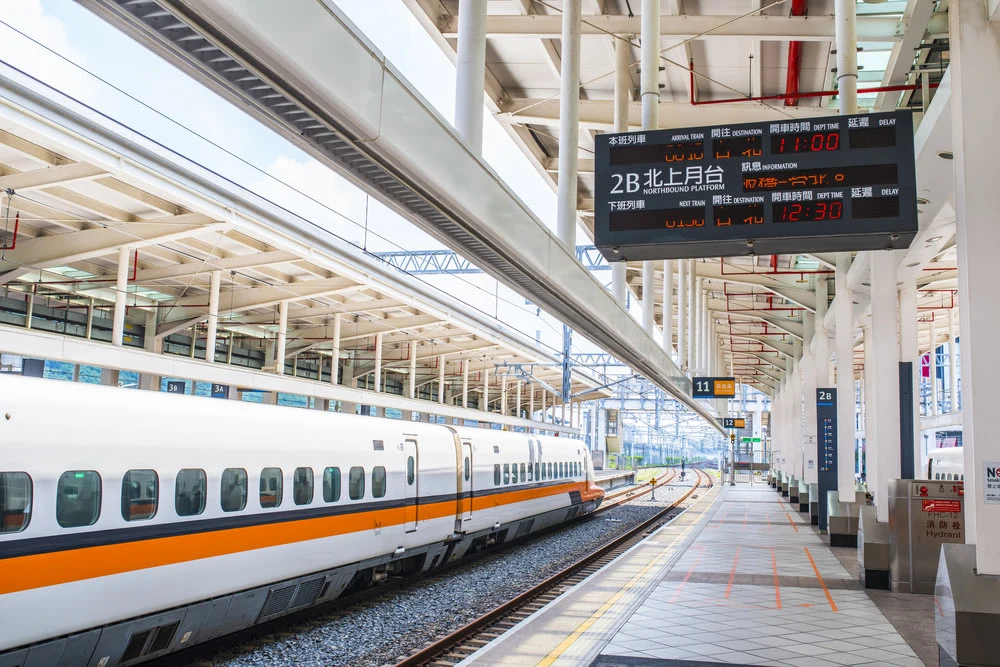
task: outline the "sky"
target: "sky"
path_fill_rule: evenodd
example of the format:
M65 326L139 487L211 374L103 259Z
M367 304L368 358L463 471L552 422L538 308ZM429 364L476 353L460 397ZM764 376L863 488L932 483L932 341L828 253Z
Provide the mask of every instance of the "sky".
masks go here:
M437 249L443 246L298 148L71 0L0 0L0 59L190 159L322 226L349 242L372 251ZM454 121L454 65L399 0L337 0L337 4L387 58L448 121ZM483 273L478 275L422 277L430 283L556 351L561 350L562 325ZM553 191L485 107L483 157L548 227L555 228L556 197ZM576 336L574 351L594 351L594 346ZM597 275L605 284L611 280L609 270Z

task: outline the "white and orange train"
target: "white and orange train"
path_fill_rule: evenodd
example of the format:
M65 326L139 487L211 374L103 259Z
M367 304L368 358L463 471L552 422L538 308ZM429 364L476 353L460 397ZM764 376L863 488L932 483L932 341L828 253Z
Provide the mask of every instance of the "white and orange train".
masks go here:
M432 569L490 544L501 543L596 510L602 500L586 446L572 439L437 425L37 379L0 376L0 667L39 665L131 665L333 599L389 576Z

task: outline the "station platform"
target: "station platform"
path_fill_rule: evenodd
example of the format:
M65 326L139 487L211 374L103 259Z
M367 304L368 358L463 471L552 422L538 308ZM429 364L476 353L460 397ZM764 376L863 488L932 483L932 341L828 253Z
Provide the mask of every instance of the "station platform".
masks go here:
M645 665L696 667L715 664L816 666L823 665L876 665L921 666L925 664L810 523L767 486L716 486L702 494L685 512L612 563L465 660L462 665L588 665L598 667Z

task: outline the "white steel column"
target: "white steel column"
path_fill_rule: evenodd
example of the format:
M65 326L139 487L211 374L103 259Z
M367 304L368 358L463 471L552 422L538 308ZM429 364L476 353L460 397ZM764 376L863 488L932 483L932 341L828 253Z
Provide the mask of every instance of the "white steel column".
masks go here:
M686 372L688 368L687 359L687 297L686 293L687 289L687 277L688 261L681 258L678 262L677 293L678 312L677 325L677 337L678 341L677 354L677 362L682 371Z
M520 380L517 380L515 384L515 416L519 418L521 417L522 393L522 388L524 383Z
M839 94L839 114L857 114L857 40L856 17L856 0L835 0L835 22L837 77L837 87Z
M331 354L331 365L330 380L331 384L339 384L339 363L342 325L342 313L335 313L334 319Z
M641 11L641 68L640 72L642 108L642 124L644 130L659 129L659 119L658 115L660 98L659 88L660 76L660 4L659 0L642 0Z
M705 317L706 309L704 286L704 279L699 276L696 280L697 318L696 327L698 344L696 348L696 361L695 366L701 374L707 375L706 361L707 359L707 329Z
M414 340L409 342L409 362L408 385L407 395L410 399L415 398L416 388L416 373L417 351L417 341Z
M957 333L957 319L955 316L955 309L953 308L948 311L949 335L949 344L948 348L949 358L949 382L950 408L949 412L953 413L958 411L957 375L956 355L957 349L956 341Z
M462 401L461 403L463 408L468 407L468 393L469 385L468 368L469 360L462 360Z
M673 357L673 273L673 261L664 259L662 269L663 274L662 289L662 326L661 330L662 334L662 345L668 356Z
M1000 363L1000 347L995 342L1000 326L1000 312L990 286L995 283L995 251L1000 241L1000 229L996 224L996 211L1000 209L1000 190L996 183L996 140L987 137L996 123L997 83L1000 79L1000 24L987 21L985 4L979 0L953 0L949 7L951 45L952 115L957 232L959 311L962 346L963 411L966 542L976 543L976 567L979 575L1000 575L1000 504L986 504L983 484L987 462L1000 462L1000 440L996 438L993 413L1000 402L996 376Z
M911 390L913 415L912 424L914 437L913 450L915 473L919 476L919 469L922 464L922 442L920 425L919 398L920 367L917 336L918 332L918 314L915 283L910 282L898 289L899 356L901 362L910 362L912 366L912 373Z
M855 404L853 358L853 335L852 298L847 286L847 275L850 265L850 253L838 253L835 278L837 291L834 304L836 308L837 402L838 430L838 489L841 502L855 502L854 452L855 448Z
M869 415L870 420L866 427L867 442L872 443L874 437L877 474L872 485L872 478L868 476L869 490L875 498L878 522L888 522L888 492L889 480L900 478L900 440L898 348L897 301L896 274L898 261L896 253L889 251L874 251L871 255L871 291L874 380L872 386L877 393L874 401L877 412Z
M284 375L286 345L287 339L288 309L288 301L281 301L279 304L279 326L277 339L275 360L276 364L275 372L280 375Z
M383 333L375 333L374 352L375 357L374 362L374 391L378 392L382 391L382 365L383 343Z
M819 317L808 311L803 311L804 342L803 346L801 392L803 420L800 440L803 453L803 478L807 484L818 483L818 465L816 440L818 428L816 406L817 372L818 364L811 344L816 335L816 323Z
M483 380L482 393L482 404L480 409L485 412L489 412L489 367L484 366L482 373Z
M654 327L654 284L655 274L653 268L656 262L650 261L643 261L642 284L642 326L651 336L655 334Z
M631 78L629 74L631 46L629 38L622 36L615 36L615 43L616 73L614 95L614 132L623 133L628 131L628 115L631 92ZM612 293L616 301L624 308L626 304L626 261L611 262L612 278Z
M460 0L459 6L458 47L456 67L456 108L455 112L456 128L471 149L478 155L482 153L483 116L484 112L487 3L480 0Z
M508 398L507 377L505 376L501 378L501 412L504 416L508 416Z
M878 450L877 435L875 431L875 417L878 413L876 403L878 392L875 386L875 366L873 332L870 320L862 326L863 354L863 372L861 386L861 426L865 435L866 451L866 479L869 492L875 497L878 488Z
M929 323L929 337L930 341L929 360L929 372L931 384L931 407L929 416L939 415L939 387L937 379L937 369L938 365L937 344L936 311L931 311L932 320Z
M828 280L824 275L816 278L816 309L814 321L813 339L816 380L816 387L829 387L830 380L829 371L829 341L824 322L828 308ZM815 404L811 409L815 413ZM807 399L815 403L814 396L813 399Z
M535 386L533 383L529 383L529 396L528 413L528 417L531 421L535 419L534 415L535 413L534 406L535 408Z
M557 210L557 236L570 252L575 252L577 217L577 185L579 129L579 97L581 49L580 27L581 13L581 0L564 0L562 10L560 101Z
M206 353L205 360L210 363L214 363L215 359L215 351L217 340L217 332L220 288L221 282L221 271L217 270L211 272L211 276L209 302L209 314L207 324Z
M795 359L789 382L789 436L788 440L790 465L791 472L797 481L803 480L803 451L802 430L802 381L803 371L801 359Z
M546 390L543 388L540 393L541 409L541 420L544 424L547 420L546 407Z
M695 336L695 303L696 265L693 259L687 260L688 265L686 295L687 299L686 321L685 325L687 328L687 366L690 372L694 372L696 364L695 359L695 353L697 348L698 342Z
M438 400L439 404L445 403L445 378L446 356L443 354L438 356Z
M92 336L93 319L94 315L95 301L92 297L88 300L87 317L85 332L85 339L90 340Z
M112 343L116 346L122 346L123 342L125 318L127 301L127 286L129 270L129 249L126 245L119 249L115 295L115 304L113 314L113 324ZM30 328L31 320L31 313L29 312L27 319L28 328ZM33 305L34 294L30 294L29 306Z

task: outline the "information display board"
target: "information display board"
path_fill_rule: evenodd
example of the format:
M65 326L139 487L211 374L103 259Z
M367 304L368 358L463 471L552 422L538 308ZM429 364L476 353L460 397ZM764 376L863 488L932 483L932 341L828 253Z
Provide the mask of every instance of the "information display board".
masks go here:
M735 378L731 377L694 377L692 380L692 398L730 398L735 396Z
M908 248L918 228L912 118L910 111L884 113L708 127L597 135L595 158L595 244L609 261Z
M741 429L746 427L745 418L736 418L724 417L723 420L723 427L727 429ZM744 441L749 441L749 438L744 438ZM760 439L755 439L758 441Z
M819 495L818 504L818 524L820 530L827 530L827 492L838 488L837 445L837 390L833 388L817 388L816 393L817 417L817 442L818 482Z

